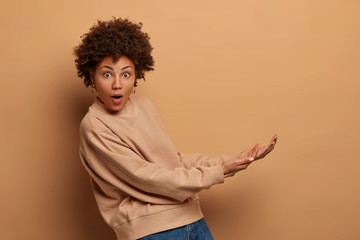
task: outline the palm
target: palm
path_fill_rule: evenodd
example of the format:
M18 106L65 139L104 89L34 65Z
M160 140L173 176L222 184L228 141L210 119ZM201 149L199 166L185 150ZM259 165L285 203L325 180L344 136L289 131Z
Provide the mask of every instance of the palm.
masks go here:
M258 150L255 159L256 160L263 158L274 149L275 145L277 141L277 135L274 135L268 145L263 146L259 147L258 146ZM250 156L253 150L253 148L249 150L247 150L242 152L240 158L244 158L245 157Z

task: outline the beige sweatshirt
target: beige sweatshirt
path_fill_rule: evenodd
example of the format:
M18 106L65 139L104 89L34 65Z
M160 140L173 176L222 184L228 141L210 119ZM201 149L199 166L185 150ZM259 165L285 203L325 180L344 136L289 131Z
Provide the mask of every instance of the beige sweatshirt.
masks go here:
M150 101L144 97L131 97L121 111L114 113L108 112L97 98L80 124L80 155L82 162L90 176L95 198L100 211L107 224L114 229L119 240L136 239L154 233L182 226L197 221L203 217L199 205L198 192L224 181L222 165L226 157L212 158L202 154L184 154L177 152L166 132L156 110Z

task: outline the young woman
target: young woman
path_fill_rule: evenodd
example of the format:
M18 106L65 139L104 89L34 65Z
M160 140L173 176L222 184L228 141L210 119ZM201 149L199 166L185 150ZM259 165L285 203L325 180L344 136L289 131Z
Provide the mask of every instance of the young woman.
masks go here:
M236 156L224 156L213 158L203 154L185 154L178 152L166 132L154 106L146 97L130 96L137 84L137 80L144 77L145 72L153 70L154 61L151 55L152 48L149 42L149 36L141 31L142 24L131 23L128 19L115 19L108 21L99 21L83 36L81 44L75 48L76 62L79 77L83 78L85 86L91 86L98 95L80 125L80 156L83 164L90 176L95 198L100 211L107 224L114 229L118 239L213 239L201 212L197 193L216 184L223 183L225 177L233 176L236 172L246 169L251 162L265 157L274 148L277 138L276 134L271 140L269 144L261 147L257 143L252 149L244 151Z

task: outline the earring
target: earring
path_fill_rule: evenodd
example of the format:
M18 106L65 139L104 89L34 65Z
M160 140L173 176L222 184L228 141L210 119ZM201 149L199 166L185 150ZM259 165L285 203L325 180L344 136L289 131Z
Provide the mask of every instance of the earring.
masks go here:
M134 85L132 92L134 95L135 91L135 87Z
M96 87L94 82L92 82L90 86L91 86L91 90L93 94L94 93L96 92Z

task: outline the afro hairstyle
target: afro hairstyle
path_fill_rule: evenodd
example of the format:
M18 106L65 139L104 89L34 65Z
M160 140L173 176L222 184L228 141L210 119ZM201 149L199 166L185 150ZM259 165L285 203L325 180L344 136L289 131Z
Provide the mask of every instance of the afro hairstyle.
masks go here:
M81 36L82 42L74 48L74 53L76 57L75 62L77 73L80 78L84 78L85 87L92 86L90 74L95 71L97 64L103 60L106 56L112 56L115 63L121 56L125 56L132 60L135 66L135 81L134 86L137 87L137 79L145 79L144 75L146 71L150 71L154 70L153 66L154 62L151 52L153 49L149 42L150 38L147 33L141 32L142 23L135 24L127 19L115 18L109 21L102 21L98 20L96 24L89 29L89 32Z

